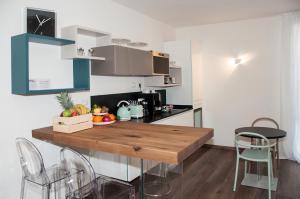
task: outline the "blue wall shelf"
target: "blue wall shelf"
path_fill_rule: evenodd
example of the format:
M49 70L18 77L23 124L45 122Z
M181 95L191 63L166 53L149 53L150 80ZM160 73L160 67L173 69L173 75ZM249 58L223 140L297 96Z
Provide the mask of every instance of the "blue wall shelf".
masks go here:
M60 46L68 45L76 43L74 42L76 41L45 36L30 34L27 33L19 35L13 36L11 39L11 69L12 93L19 95L32 95L53 94L63 92L65 91L70 92L74 92L90 90L90 81L89 60L83 59L73 59L73 88L52 89L48 90L30 90L29 87L29 42Z

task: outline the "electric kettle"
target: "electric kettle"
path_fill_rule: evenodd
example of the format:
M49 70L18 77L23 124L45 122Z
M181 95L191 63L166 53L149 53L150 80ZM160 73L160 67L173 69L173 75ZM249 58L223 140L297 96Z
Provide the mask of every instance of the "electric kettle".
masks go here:
M117 119L121 121L127 121L131 119L130 107L129 109L128 105L129 107L129 102L128 102L124 100L120 101L117 105L117 107L119 107L117 111Z
M130 106L129 106L130 108L131 118L136 118L134 119L142 118L144 116L143 113L143 106L139 103L145 99L143 99L139 98L138 101L128 101L130 102Z

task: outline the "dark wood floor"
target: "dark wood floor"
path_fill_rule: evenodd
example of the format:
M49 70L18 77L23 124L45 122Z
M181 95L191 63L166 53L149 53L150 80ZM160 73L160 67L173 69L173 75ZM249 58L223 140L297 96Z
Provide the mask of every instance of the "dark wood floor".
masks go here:
M186 199L258 199L262 198L263 199L268 198L268 192L265 190L243 186L240 184L243 177L243 163L241 160L238 181L237 191L233 193L232 189L235 169L235 151L231 150L218 149L205 147L203 147L184 161L184 170L182 180L182 196L179 198ZM287 160L281 160L280 168L278 172L279 180L277 191L272 193L272 198L283 199L300 199L300 165L294 162ZM178 191L178 188L174 189ZM178 196L174 198L178 199Z

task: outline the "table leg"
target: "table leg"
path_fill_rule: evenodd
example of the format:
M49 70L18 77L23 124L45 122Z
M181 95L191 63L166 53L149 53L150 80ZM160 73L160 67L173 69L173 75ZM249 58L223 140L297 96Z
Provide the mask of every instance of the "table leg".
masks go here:
M257 175L259 181L261 175L260 174L260 163L258 162L256 163L257 167ZM260 144L262 143L260 139L256 139L256 145L260 145L258 144L262 145Z
M277 169L279 169L280 160L279 159L279 139L276 139L276 150L277 164Z
M248 172L246 173L250 173L254 171L252 170L254 170L252 166L254 166L253 163L254 162L249 161L248 168L249 166L249 170L247 167L248 171L247 169ZM255 139L251 138L251 145L252 145L256 144L254 142L254 140Z
M165 198L180 199L184 198L183 195L183 162L178 164L170 164L166 163L147 160L141 160L141 171L140 175L139 196L140 199L149 198Z
M144 199L144 163L143 159L141 159L140 164L140 170L141 168L140 175L140 188L139 186L140 199Z

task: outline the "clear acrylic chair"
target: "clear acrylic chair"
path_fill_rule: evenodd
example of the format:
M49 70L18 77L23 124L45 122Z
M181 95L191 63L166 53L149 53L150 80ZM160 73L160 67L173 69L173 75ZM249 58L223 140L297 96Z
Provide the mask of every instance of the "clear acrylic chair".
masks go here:
M16 138L16 146L19 157L22 170L22 174L21 191L20 198L23 199L26 193L25 191L27 182L29 182L38 186L42 188L42 199L50 199L50 191L54 188L55 199L57 195L57 190L59 187L59 182L63 180L65 176L63 172L61 172L59 165L54 165L47 169L45 168L43 160L41 154L37 148L33 143L28 140L24 138Z
M248 161L257 162L263 162L267 163L268 173L268 198L271 199L271 188L273 181L272 161L271 148L277 143L271 144L270 145L270 141L265 137L259 134L255 133L245 132L243 132L236 135L235 138L236 151L237 155L236 162L236 167L233 191L236 191L236 187L238 174L239 166L239 160L244 158L245 162L245 166L244 177L246 177L247 173L247 163ZM259 145L255 145L249 144L239 139L243 136L245 136L254 137L258 139L261 139L261 144Z
M97 190L96 177L94 170L90 163L83 155L76 151L68 148L63 148L60 153L61 161L61 168L66 172L68 177L65 179L66 197L68 199L81 199L89 197L90 198L96 199L98 198L97 194ZM76 175L72 174L76 172Z
M123 182L107 177L101 175L96 175L94 170L92 166L88 160L83 155L76 151L68 148L63 148L61 151L61 167L68 173L78 173L75 175L70 175L66 178L65 182L66 188L66 198L71 199L81 199L85 198L94 199L128 199L133 199L135 196L135 190L133 186L127 183Z
M98 192L100 196L99 198L102 199L135 199L135 187L130 184L129 183L118 180L112 178L97 174L97 178Z

